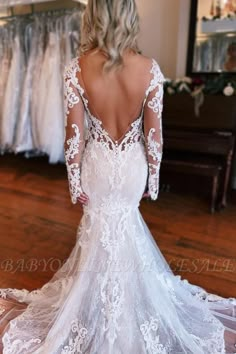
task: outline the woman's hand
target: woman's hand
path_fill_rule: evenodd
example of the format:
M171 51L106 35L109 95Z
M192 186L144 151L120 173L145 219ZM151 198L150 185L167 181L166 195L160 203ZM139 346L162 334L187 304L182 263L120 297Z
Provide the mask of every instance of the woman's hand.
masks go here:
M150 197L150 195L148 191L145 191L142 197L142 198L149 199Z
M79 201L82 205L86 205L88 203L89 199L89 198L83 191L78 198L77 201L78 199L78 203Z

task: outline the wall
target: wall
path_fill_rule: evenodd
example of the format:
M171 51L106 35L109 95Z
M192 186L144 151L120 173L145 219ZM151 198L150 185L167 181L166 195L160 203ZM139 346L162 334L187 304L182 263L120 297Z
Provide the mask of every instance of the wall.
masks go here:
M188 32L189 24L190 0L136 0L141 18L141 27L140 46L144 54L155 58L159 63L166 77L174 78L178 76L185 76L187 53Z
M187 52L188 29L189 21L189 16L190 0L136 0L141 18L141 24L140 47L144 54L155 58L159 63L163 72L166 77L173 78L185 75ZM54 8L69 7L76 6L76 3L71 0L55 0L50 3L39 4L35 5L35 11L49 10ZM30 6L17 6L14 13L26 13L30 11Z

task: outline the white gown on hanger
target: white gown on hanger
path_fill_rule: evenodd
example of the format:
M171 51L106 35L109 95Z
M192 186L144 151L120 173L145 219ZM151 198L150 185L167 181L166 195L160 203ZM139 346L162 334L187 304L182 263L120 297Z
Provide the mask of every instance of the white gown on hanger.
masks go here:
M32 35L33 40L31 40L28 56L29 56L28 61L26 67L26 71L22 87L22 92L20 96L20 103L21 101L20 109L20 113L17 121L16 128L16 134L14 146L14 150L16 153L20 152L29 151L33 150L32 127L31 123L32 93L33 77L33 73L38 70L35 66L36 59L37 49L36 45L37 43L34 26L28 24L28 28L26 28L26 36Z
M48 154L50 163L57 163L60 161L64 161L63 144L64 125L63 104L61 97L63 93L63 86L60 75L57 74L61 71L60 42L59 34L56 32L49 32L47 47L44 55L44 59L41 72L39 84L40 90L40 98L38 102L40 142L41 150L42 151Z
M37 51L34 62L34 67L37 69L33 71L32 84L32 88L31 111L31 120L33 144L35 150L39 152L41 148L40 139L41 135L42 119L42 108L44 107L45 91L40 91L46 88L42 84L43 75L42 70L43 70L44 54L44 38L45 34L44 31L36 21L37 29L37 34L35 40L35 47Z
M9 69L10 69L10 55L9 50L6 49L2 47L1 49L3 53L0 64L0 78L1 76L0 85L0 150L2 146L4 139L2 131L3 125L3 110L5 95L7 81Z
M1 135L2 133L1 143L2 147L6 149L12 149L15 139L17 121L19 117L20 105L20 92L22 88L23 79L25 74L25 67L24 54L21 47L20 34L16 34L14 39L13 50L13 56L11 62L6 88L4 100L3 110L2 117L2 124Z
M208 293L202 288L194 285L174 274L158 248L139 211L138 207L147 182L151 197L154 201L158 197L159 171L162 154L162 124L161 120L163 87L163 76L156 61L152 59L151 80L143 101L142 112L130 126L129 130L120 141L114 141L110 136L99 119L91 114L88 97L79 78L81 71L79 58L75 58L65 72L65 102L66 118L65 155L72 203L76 203L82 189L89 197L89 202L84 208L84 214L78 229L76 243L67 261L42 288L30 292L25 289L1 289L0 293L3 298L15 300L28 304L27 309L13 308L10 316L13 318L5 328L2 339L4 347L3 354L140 354L173 354L184 353L201 354L234 353L236 338L236 299L232 298L227 299ZM84 117L87 121L87 129L84 137Z

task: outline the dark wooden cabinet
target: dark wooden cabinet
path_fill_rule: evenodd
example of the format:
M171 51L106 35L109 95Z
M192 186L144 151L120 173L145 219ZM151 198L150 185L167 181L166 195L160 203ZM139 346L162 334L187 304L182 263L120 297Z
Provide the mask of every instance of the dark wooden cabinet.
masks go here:
M227 97L223 95L205 95L203 104L200 109L200 114L196 117L195 110L195 100L188 94L178 94L172 95L164 94L163 124L164 149L162 169L174 173L187 173L212 177L212 191L211 210L213 213L217 204L220 207L226 207L226 198L230 183L230 175L232 168L232 159L235 152L236 118L236 96Z
M181 93L183 94L177 94L171 95L165 94L164 97L163 123L166 128L172 128L188 130L195 129L193 130L208 131L221 130L223 131L236 132L236 95L228 97L222 95L204 95L204 102L200 109L200 115L196 117L194 110L195 101L190 94Z

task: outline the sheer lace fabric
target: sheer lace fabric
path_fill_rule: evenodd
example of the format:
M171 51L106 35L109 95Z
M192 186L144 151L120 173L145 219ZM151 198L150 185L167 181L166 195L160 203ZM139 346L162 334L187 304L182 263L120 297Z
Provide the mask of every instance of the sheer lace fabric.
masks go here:
M155 242L140 213L138 207L147 183L152 199L156 199L158 195L159 174L163 143L161 119L163 88L163 76L157 63L152 61L150 84L146 91L140 116L133 122L121 141L117 142L112 139L99 119L90 113L84 90L77 76L81 70L77 57L65 71L65 154L71 198L73 203L77 203L78 198L83 190L89 197L89 202L84 208L84 213L77 231L76 243L66 262L47 284L41 288L30 292L25 289L0 289L0 296L8 300L17 300L19 304L28 304L27 308L16 308L11 311L3 310L2 319L12 318L2 334L3 354L73 354L77 353L90 354L173 354L184 353L201 354L234 353L236 338L236 299L232 298L226 299L207 293L205 289L194 285L179 276L174 275Z

